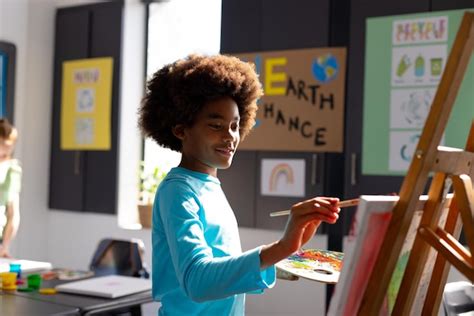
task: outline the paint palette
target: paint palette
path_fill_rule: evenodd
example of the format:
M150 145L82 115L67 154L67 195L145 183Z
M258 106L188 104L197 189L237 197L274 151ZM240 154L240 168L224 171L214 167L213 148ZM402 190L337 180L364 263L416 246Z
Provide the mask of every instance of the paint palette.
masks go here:
M301 250L293 255L277 263L276 267L284 271L292 274L296 276L320 282L334 284L338 282L339 277L342 266L342 260L345 255L341 252L332 251L317 249L307 249L305 250Z

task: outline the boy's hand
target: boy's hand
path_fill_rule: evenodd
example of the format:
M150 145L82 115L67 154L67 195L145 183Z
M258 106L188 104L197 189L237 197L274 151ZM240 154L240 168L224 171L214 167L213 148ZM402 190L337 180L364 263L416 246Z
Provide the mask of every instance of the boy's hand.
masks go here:
M281 246L289 252L289 255L297 251L313 237L318 227L323 221L332 224L336 222L339 217L339 213L340 209L337 205L339 201L339 198L318 197L298 203L292 206L290 215L288 220L283 238L280 241Z
M261 268L264 269L273 264L287 257L297 251L307 242L313 237L321 222L335 223L339 217L340 208L338 206L339 198L318 197L298 203L292 206L291 211L285 230L283 237L278 241L272 244L263 247L260 254Z

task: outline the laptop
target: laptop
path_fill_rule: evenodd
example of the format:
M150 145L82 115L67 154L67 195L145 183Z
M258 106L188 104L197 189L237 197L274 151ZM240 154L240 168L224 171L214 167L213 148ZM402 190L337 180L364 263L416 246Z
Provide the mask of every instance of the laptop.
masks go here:
M116 298L151 290L152 286L151 280L138 278L134 277L114 275L108 275L110 276L96 277L84 280L66 283L56 286L56 290L59 292L87 295L108 298Z
M52 269L52 267L51 263L47 262L36 261L28 260L23 260L8 258L0 258L0 273L2 272L6 272L10 271L10 263L14 263L21 264L21 272L35 272Z

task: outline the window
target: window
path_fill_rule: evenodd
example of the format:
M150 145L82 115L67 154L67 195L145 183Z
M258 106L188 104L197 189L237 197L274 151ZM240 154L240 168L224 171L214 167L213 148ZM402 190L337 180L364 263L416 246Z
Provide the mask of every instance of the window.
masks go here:
M152 74L165 65L193 53L198 53L210 55L219 53L220 47L221 19L221 0L173 0L175 1L153 3L149 4L146 75L148 80ZM181 154L159 146L150 139L146 139L144 145L144 161L145 172L151 170L157 166L166 172L179 164Z

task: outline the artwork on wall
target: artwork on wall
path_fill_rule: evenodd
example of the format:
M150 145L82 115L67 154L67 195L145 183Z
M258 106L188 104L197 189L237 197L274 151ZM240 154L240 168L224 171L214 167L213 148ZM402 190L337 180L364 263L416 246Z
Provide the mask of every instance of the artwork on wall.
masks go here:
M432 103L457 31L459 27L464 10L454 10L396 16L368 18L366 25L366 40L362 158L362 173L366 175L404 175L408 169ZM447 146L460 148L464 147L463 141L466 137L468 130L458 126L470 126L470 121L474 115L474 108L472 102L474 98L474 57L471 61L458 94L451 118L440 143Z
M113 59L109 57L97 58L67 61L63 63L62 91L61 106L61 150L109 150L111 147L111 108L113 65Z
M264 90L264 95L258 102L257 121L250 134L240 145L240 149L253 150L270 150L300 152L343 152L344 112L346 60L346 48L330 47L332 48L320 48L239 54L235 55L243 60L254 63Z
M305 159L262 159L261 164L261 195L270 196L305 197Z

